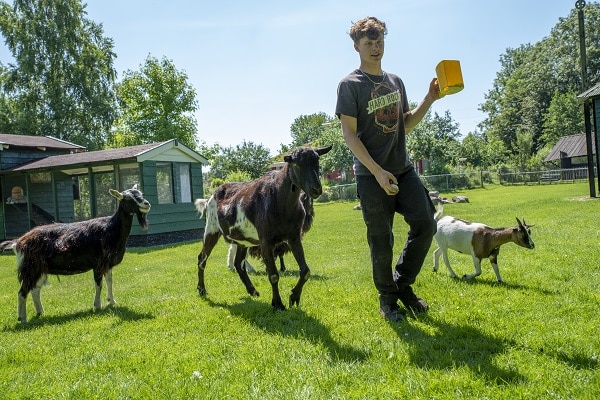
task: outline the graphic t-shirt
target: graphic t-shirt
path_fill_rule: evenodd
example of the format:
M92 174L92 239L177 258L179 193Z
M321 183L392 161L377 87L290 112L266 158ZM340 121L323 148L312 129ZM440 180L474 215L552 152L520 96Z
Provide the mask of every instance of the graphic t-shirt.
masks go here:
M409 111L409 106L404 85L401 79L397 75L385 73L381 76L373 76L356 69L342 79L338 86L336 113L338 117L342 114L357 118L357 135L375 161L384 169L396 175L411 169L412 165L407 154L403 114ZM370 171L354 156L355 175L371 175Z

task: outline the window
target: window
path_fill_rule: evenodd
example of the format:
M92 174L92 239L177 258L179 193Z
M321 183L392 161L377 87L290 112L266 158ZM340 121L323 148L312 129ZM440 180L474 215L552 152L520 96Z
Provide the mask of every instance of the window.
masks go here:
M192 202L191 184L190 163L176 163L175 166L176 188L176 198L178 203L188 203Z
M140 179L139 168L138 164L123 164L118 166L118 171L119 191L123 191L127 189L131 189L135 184L138 184L138 189L142 190L140 183Z
M172 171L172 162L157 162L156 165L157 191L159 204L167 204L174 203Z
M85 220L92 218L90 200L90 184L89 179L87 175L82 175L72 177L73 183L74 205L74 217L76 221L80 221Z
M94 197L96 210L95 217L106 216L112 215L116 208L116 202L114 197L109 193L110 189L114 189L114 174L111 172L103 172L99 173L94 173L93 175L95 190L95 195Z
M159 204L186 203L192 203L191 171L191 163L167 162L156 162L157 191Z

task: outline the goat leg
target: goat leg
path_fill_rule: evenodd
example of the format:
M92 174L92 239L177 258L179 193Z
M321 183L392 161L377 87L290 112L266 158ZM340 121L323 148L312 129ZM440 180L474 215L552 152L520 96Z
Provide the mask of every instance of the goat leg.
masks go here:
M18 321L19 321L23 324L27 323L26 302L27 294L24 290L22 286L18 293Z
M463 276L463 280L469 280L481 275L481 259L478 258L474 255L472 256L475 269L475 272L472 274L466 274Z
M306 262L302 245L300 241L290 243L290 247L292 248L292 252L298 264L299 268L299 278L297 283L293 289L290 298L290 307L295 306L293 305L299 306L301 296L304 284L307 282L310 277L310 269Z
M202 296L206 296L207 294L204 281L204 274L206 263L206 258L202 252L198 255L198 272L197 270L198 279L197 290L199 291L199 295Z
M450 275L453 279L457 279L457 275L456 274L453 270L450 264L449 259L447 254L447 250L445 251L440 247L438 247L434 252L434 266L433 268L434 272L437 272L439 268L439 258L441 254L442 256L445 264L450 274Z
M117 303L114 299L113 292L113 284L112 269L113 268L109 269L105 276L105 278L107 286L108 297L107 298L109 305L113 305Z
M286 308L283 303L280 296L279 287L278 289L279 276L273 255L268 255L272 252L266 252L266 254L263 254L263 260L265 264L270 284L271 282L272 294L272 300L271 304L274 309L279 310L285 310Z
M103 284L102 282L103 280L103 275L102 275L96 270L94 270L95 289L96 289L95 293L94 308L96 309L100 309L102 305L101 300L101 292Z
M295 306L293 305L299 306L301 296L304 284L307 282L310 276L310 271L309 266L305 265L300 267L300 276L296 286L292 289L290 297L290 307Z
M285 272L286 271L286 267L284 262L284 258L283 255L279 255L280 265L280 270L281 272Z
M497 262L497 257L499 252L499 248L496 248L489 257L490 262L495 273L497 278L498 283L504 283L504 282L499 272L499 268Z
M38 280L35 287L31 291L33 301L37 316L44 314L44 309L41 300L41 291L42 287L46 284L47 280L47 274L43 274Z
M238 247L236 243L232 242L229 247L227 261L228 268L233 271L236 271L235 264L235 256L237 252L237 247ZM243 264L247 272L255 272L255 270L251 264L246 260L248 259L244 259Z
M198 255L198 259L197 263L198 269L198 281L197 288L200 296L206 296L207 294L206 287L205 289L204 274L207 260L220 237L220 233L218 231L214 233L205 233L203 241L203 246L200 253Z
M237 272L241 280L245 286L248 293L252 296L258 297L260 293L256 290L249 277L245 266L247 253L248 249L238 244L234 261L234 265Z

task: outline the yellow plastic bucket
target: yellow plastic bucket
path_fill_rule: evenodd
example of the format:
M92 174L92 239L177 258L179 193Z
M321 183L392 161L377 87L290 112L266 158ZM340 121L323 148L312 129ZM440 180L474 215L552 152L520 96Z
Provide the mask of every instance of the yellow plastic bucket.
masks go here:
M463 79L459 60L442 60L436 67L437 81L438 79L440 94L440 98L446 95L453 94L461 91L464 87Z

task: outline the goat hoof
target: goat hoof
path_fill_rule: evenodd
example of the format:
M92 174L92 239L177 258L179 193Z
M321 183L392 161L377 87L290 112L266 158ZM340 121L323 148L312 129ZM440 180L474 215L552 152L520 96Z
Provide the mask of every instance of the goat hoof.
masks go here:
M284 311L286 310L286 307L280 302L272 302L272 306L275 310Z
M202 297L206 297L207 296L207 292L206 289L200 288L198 288L199 295Z
M299 307L300 300L300 296L293 294L291 296L290 294L290 299L289 304L290 302L290 307L292 307L295 305Z
M254 289L253 291L249 292L252 297L259 297L260 295L258 291Z

